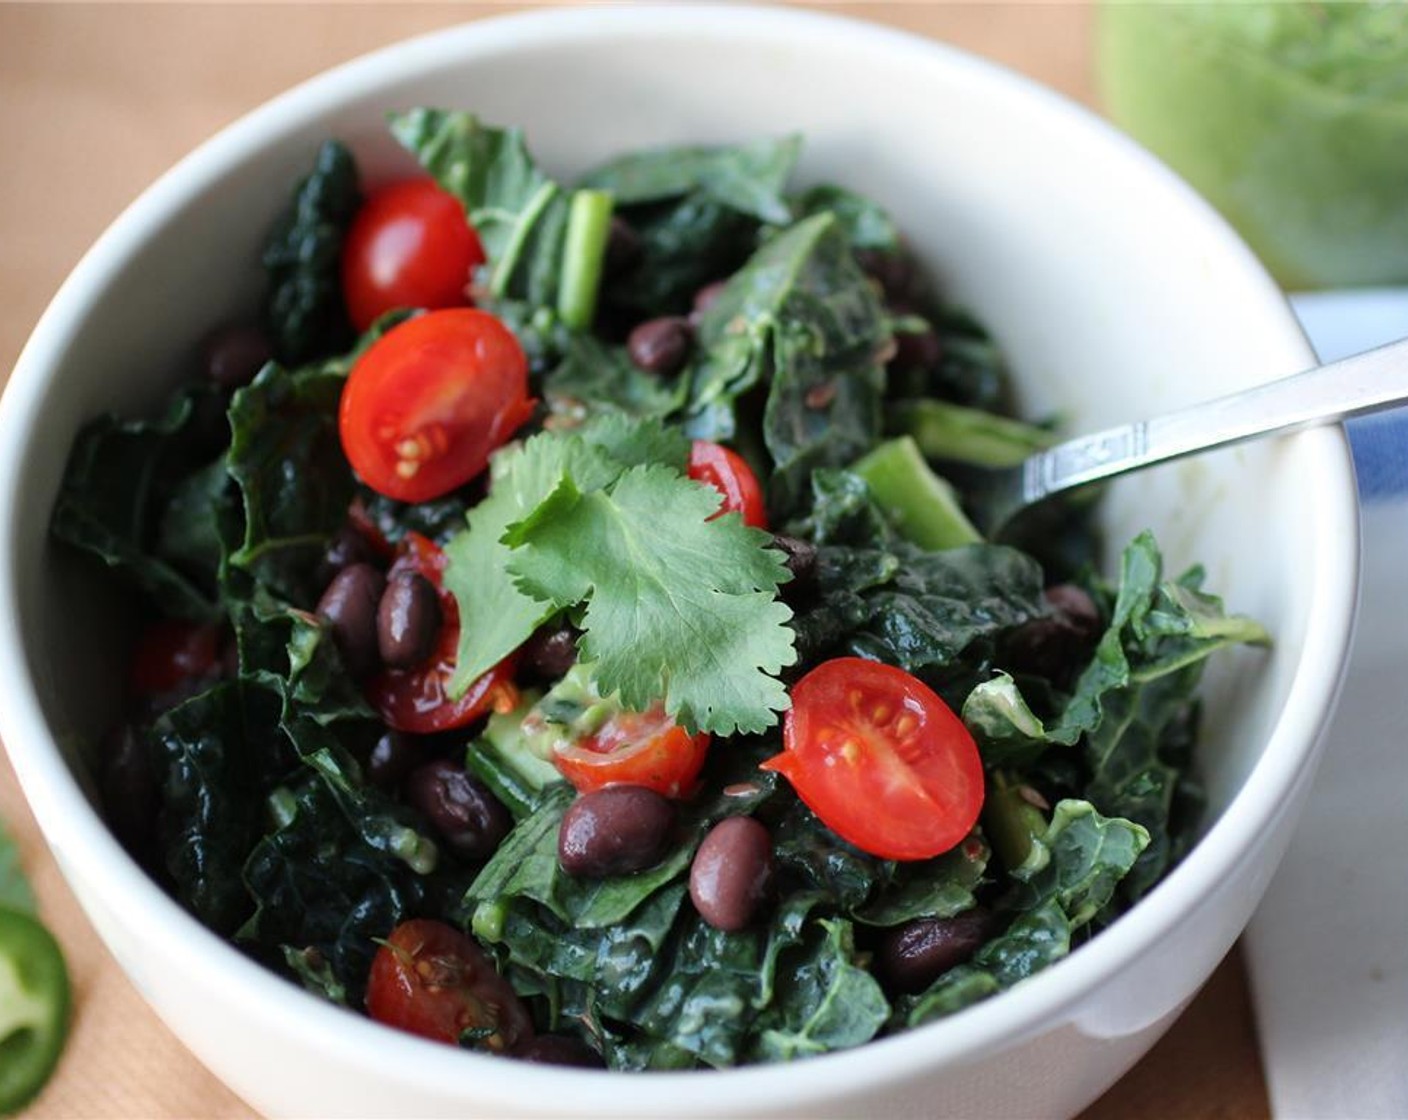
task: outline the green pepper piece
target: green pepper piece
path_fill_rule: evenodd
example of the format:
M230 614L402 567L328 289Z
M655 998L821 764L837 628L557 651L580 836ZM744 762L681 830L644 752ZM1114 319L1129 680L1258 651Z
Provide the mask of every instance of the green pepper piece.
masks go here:
M0 908L0 1115L17 1112L37 1096L54 1069L64 1045L70 1005L69 979L61 950L50 932L36 919L17 910Z
M849 468L869 485L872 495L903 537L927 550L943 550L981 541L982 537L964 514L952 486L930 469L913 438L904 436L879 444Z

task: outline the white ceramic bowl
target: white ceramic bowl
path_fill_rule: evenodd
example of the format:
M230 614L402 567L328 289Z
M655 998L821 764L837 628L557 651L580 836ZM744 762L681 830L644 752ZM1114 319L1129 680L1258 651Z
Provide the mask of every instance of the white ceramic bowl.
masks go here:
M1239 934L1272 872L1306 793L1343 666L1356 593L1357 523L1350 458L1339 430L1321 430L1152 472L1113 488L1107 522L1116 541L1153 526L1176 567L1199 558L1231 605L1266 622L1276 649L1220 657L1210 682L1202 763L1212 796L1205 838L1141 905L1089 945L1015 990L927 1028L806 1063L722 1073L627 1076L524 1065L429 1044L327 1006L251 963L189 918L123 854L94 811L81 748L113 713L114 654L95 636L89 601L66 585L45 531L66 455L81 421L104 409L152 408L208 327L252 305L259 283L257 243L320 139L334 134L352 143L372 177L408 166L380 124L386 109L424 103L471 108L494 122L521 123L548 164L567 172L634 144L725 140L801 129L808 139L800 176L833 178L885 201L953 297L971 306L1007 349L1026 405L1038 414L1059 407L1075 431L1161 410L1304 367L1311 355L1280 294L1226 225L1164 168L1080 109L1022 79L943 47L875 28L791 10L685 7L544 12L476 24L392 47L305 84L225 130L154 185L107 231L56 297L21 358L0 409L0 732L60 865L114 954L169 1025L214 1071L257 1108L276 1115L905 1116L1029 1116L1072 1114L1115 1080L1163 1031Z

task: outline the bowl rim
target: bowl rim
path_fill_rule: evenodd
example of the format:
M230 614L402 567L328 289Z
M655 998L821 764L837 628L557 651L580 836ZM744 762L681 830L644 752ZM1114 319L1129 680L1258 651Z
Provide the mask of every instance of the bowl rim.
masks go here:
M88 908L90 895L179 970L202 973L207 986L251 1020L287 1018L305 1022L310 1044L337 1060L361 1064L391 1085L409 1077L448 1100L462 1096L468 1083L483 1100L528 1105L538 1108L564 1107L610 1114L622 1108L619 1076L535 1065L528 1080L520 1064L462 1052L393 1031L325 1003L250 960L187 913L125 854L87 800L43 716L18 625L17 522L26 448L60 358L79 332L86 308L125 262L181 205L269 145L335 110L347 98L445 60L495 56L525 45L682 34L830 43L898 54L961 74L991 97L1023 99L1051 121L1105 148L1201 216L1224 261L1247 271L1267 324L1283 319L1287 345L1310 365L1312 356L1282 294L1230 227L1166 167L1087 109L1002 66L907 32L816 11L705 5L537 10L482 19L403 40L327 70L254 109L199 146L144 191L106 230L63 283L26 343L0 404L0 521L0 677L12 682L7 704L0 705L0 733L42 831ZM969 1062L1044 1029L1153 946L1177 921L1206 905L1217 882L1304 785L1339 687L1351 635L1358 575L1358 520L1348 443L1341 429L1319 429L1287 437L1316 467L1308 500L1322 529L1307 542L1314 568L1327 576L1307 611L1307 630L1287 702L1258 760L1214 826L1154 891L1096 940L1012 990L945 1020L804 1063L804 1080L791 1064L746 1067L712 1074L713 1103L759 1109L816 1100L905 1078L921 1068ZM655 1073L633 1079L632 1109L667 1112L681 1104L680 1078L692 1073Z

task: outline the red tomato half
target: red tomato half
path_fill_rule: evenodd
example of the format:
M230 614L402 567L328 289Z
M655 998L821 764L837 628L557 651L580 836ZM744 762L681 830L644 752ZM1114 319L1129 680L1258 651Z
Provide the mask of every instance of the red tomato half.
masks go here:
M472 939L445 923L417 918L398 925L375 955L369 974L365 1002L368 1015L377 1021L430 1039L455 1044L468 1044L502 1053L534 1035L532 1023L526 1008L506 980L497 972L487 954Z
M554 761L559 771L580 792L586 793L614 784L643 785L669 798L689 797L706 757L711 737L706 733L691 736L667 716L661 704L644 713L621 712L610 717L596 733L554 750Z
M697 440L692 443L687 472L688 478L711 485L723 495L723 504L715 517L728 512L741 511L745 523L756 528L767 529L766 507L761 487L755 475L744 459L726 447L705 440Z
M434 309L469 305L468 289L473 269L486 260L482 246L459 201L426 176L389 185L371 194L359 209L348 232L342 251L342 280L344 296L350 318L359 332L365 331L381 314L397 308Z
M140 636L129 665L129 688L135 696L154 697L175 692L188 682L220 675L222 628L215 624L204 624L178 619L160 619L147 626Z
M460 628L456 599L442 587L442 577L447 562L444 553L430 540L416 533L407 533L388 572L388 580L403 572L416 572L430 581L437 591L443 622L436 646L428 659L416 668L402 670L382 669L367 680L364 694L386 724L398 731L426 734L462 727L492 710L508 711L518 703L518 692L512 682L514 668L510 657L477 679L459 700L451 700L446 689L455 669Z
M472 479L484 469L490 455L531 415L526 358L514 335L496 317L470 307L429 312L398 325L371 345L353 365L340 399L339 424L342 447L353 469L370 487L389 498L407 502L426 501L444 495Z
M930 688L902 669L858 658L840 658L824 662L802 678L791 690L792 707L784 716L784 752L762 765L787 777L801 798L834 833L870 853L887 859L916 860L938 855L957 845L975 826L984 798L984 772L975 742L959 718Z

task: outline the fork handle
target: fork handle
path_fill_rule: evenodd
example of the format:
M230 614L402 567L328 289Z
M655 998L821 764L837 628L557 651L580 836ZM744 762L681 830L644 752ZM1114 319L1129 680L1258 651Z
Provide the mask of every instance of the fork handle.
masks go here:
M1024 498L1030 503L1059 491L1173 459L1259 437L1342 420L1408 403L1408 338L1149 420L1138 421L1064 442L1025 460L1023 482Z

